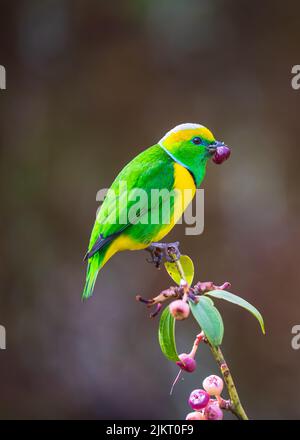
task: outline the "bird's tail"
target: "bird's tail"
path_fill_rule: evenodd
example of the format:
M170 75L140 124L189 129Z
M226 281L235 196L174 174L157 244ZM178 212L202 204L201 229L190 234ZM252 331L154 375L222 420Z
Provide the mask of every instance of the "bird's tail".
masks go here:
M82 295L82 299L84 300L92 296L94 288L98 273L102 266L103 266L105 253L99 252L98 253L94 255L90 258L88 262L86 276L86 280Z

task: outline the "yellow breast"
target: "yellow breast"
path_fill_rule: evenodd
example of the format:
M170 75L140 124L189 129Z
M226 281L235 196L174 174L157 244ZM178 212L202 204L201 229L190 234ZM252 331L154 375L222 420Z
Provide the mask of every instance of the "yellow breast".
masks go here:
M196 190L196 186L193 178L190 172L186 168L176 162L174 167L175 173L175 178L174 187L180 196L177 202L175 201L174 215L175 219L175 224L179 219L183 213L192 200L195 194ZM179 202L181 197L181 203Z
M175 193L174 202L174 211L169 223L163 225L159 232L156 236L150 237L151 242L158 242L166 235L167 235L178 221L187 207L194 197L196 191L196 187L192 176L186 168L175 162L174 169L174 189ZM139 250L144 248L148 245L144 243L139 243L126 234L122 234L114 240L108 248L103 261L103 266L117 251L130 250Z
M193 178L191 174L186 168L179 164L175 162L174 169L174 189L176 193L174 204L174 211L170 223L165 225L160 231L157 236L153 238L153 242L160 241L164 236L168 234L181 217L183 213L192 200L194 196L196 191L196 187Z

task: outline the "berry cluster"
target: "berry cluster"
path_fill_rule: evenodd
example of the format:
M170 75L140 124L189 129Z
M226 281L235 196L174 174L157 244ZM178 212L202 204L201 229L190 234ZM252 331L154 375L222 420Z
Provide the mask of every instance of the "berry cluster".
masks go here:
M221 397L221 395L223 388L223 380L219 377L215 375L209 375L203 382L203 389L196 389L191 392L188 402L193 411L186 416L186 420L223 420L223 412L221 408L223 400Z
M223 409L230 409L230 401L224 400L221 396L223 389L223 381L219 376L211 375L204 379L203 384L203 389L196 389L191 392L188 402L193 411L186 415L186 420L223 420ZM197 366L195 358L196 352L201 341L205 340L205 334L202 332L196 336L192 349L189 354L183 353L178 356L180 360L175 363L181 368L172 386L171 393L178 380L182 371L193 373ZM183 320L189 317L190 312L190 308L185 296L184 295L183 299L179 299L172 302L169 306L170 314L177 320ZM208 286L204 286L205 290Z

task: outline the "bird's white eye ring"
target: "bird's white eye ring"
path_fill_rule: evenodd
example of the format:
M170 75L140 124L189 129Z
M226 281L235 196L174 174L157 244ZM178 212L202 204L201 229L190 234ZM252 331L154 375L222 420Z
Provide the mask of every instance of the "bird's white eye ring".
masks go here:
M199 145L202 144L202 139L199 137L194 137L192 140L192 141L195 145Z

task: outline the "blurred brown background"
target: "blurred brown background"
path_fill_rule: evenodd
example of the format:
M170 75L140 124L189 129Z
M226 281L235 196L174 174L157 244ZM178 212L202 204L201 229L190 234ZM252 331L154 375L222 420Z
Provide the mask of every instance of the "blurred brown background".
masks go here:
M199 349L197 374L186 376L170 398L168 389L178 369L162 357L157 340L158 320L150 320L145 309L135 301L135 294L151 297L170 284L167 274L147 264L145 251L118 254L106 265L97 281L94 298L83 304L80 297L85 275L85 265L82 261L97 207L95 197L98 190L109 185L119 170L142 149L154 143L169 129L181 122L200 122L212 129L214 135L232 146L232 158L220 167L210 164L205 182L205 230L202 236L184 236L184 225L178 225L168 239L180 239L182 251L195 259L197 280L232 281L232 291L246 298L260 309L266 320L267 336L263 337L254 318L236 306L218 302L225 324L224 352L232 369L240 396L251 418L300 418L298 399L300 351L291 349L291 327L300 323L299 138L299 112L300 92L291 88L291 67L299 63L300 3L295 1L190 0L78 1L2 1L0 7L0 63L7 69L7 91L0 91L0 131L1 153L0 176L1 207L0 322L7 329L7 350L0 350L0 418L56 418L183 419L188 411L186 400L190 391L199 386L206 375L217 371L207 346ZM190 320L177 327L179 352L187 351L198 327Z

